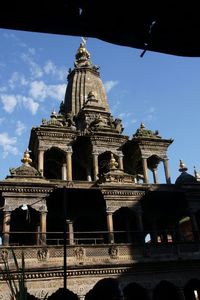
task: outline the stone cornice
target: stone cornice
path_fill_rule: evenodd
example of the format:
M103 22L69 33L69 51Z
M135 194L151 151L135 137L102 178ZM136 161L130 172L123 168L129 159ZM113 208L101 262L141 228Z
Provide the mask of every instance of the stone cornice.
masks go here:
M105 195L109 195L114 196L112 195L121 196L142 196L140 197L144 196L145 192L146 191L132 191L128 190L130 191L124 190L123 191L121 190L122 191L116 190L102 190L102 194Z
M0 191L4 192L25 193L50 193L54 190L53 186L52 188L48 188L42 187L41 188L37 187L23 187L5 186L0 185Z
M87 276L95 275L99 275L118 274L123 274L128 272L131 268L125 267L123 268L103 268L97 269L69 270L67 272L67 277ZM56 278L55 277L59 278L64 276L64 272L60 270L46 271L38 271L32 272L27 270L25 275L25 279L28 280L32 279L53 278L51 277ZM2 274L0 276L0 281L4 281L6 279L6 275ZM13 274L13 278L15 279L19 278L16 276L18 276L14 271Z

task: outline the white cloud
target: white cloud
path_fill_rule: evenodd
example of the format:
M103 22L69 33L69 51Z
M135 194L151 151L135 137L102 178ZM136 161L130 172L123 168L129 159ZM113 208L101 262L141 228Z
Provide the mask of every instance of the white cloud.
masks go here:
M32 74L33 78L41 78L43 76L43 72L41 67L36 63L30 55L31 54L23 53L22 53L21 57L23 61L27 63L29 65L31 74Z
M26 129L26 127L24 123L23 123L19 120L18 119L16 126L16 130L15 131L18 136L21 136Z
M57 100L62 100L64 97L66 86L65 84L50 85L46 85L43 81L34 81L30 84L30 88L29 92L30 96L39 101L42 101L49 97L53 98Z
M39 106L39 103L35 102L32 98L28 97L18 94L19 95L9 94L4 94L0 96L0 98L3 104L3 108L6 112L11 113L13 112L17 105L23 106L24 107L28 110L34 115L37 111Z
M25 79L24 75L17 72L13 72L10 79L9 79L8 83L11 89L14 89L16 85L17 84L21 86L25 86L28 85L29 82Z
M105 89L107 93L110 92L111 89L119 83L120 82L116 81L110 80L111 81L106 81L104 84Z
M3 108L6 112L11 113L13 112L17 104L17 100L15 95L14 95L2 94L4 95L0 95L0 98L3 104Z
M35 115L39 107L39 103L35 102L32 98L23 96L22 95L18 95L18 99L20 103L22 103L23 106L33 114L31 115Z
M42 100L46 98L47 96L47 88L46 84L42 81L33 81L32 83L31 81L29 93L34 99Z
M60 80L64 80L66 77L67 72L66 71L65 69L61 69L56 66L50 59L49 62L48 60L44 66L44 72L48 75L52 75L58 79Z
M2 132L4 133L0 133L0 146L4 147L3 148L3 158L7 158L6 157L9 153L15 155L19 154L18 153L18 150L16 146L15 146L17 142L17 141L16 137L9 137L7 132Z

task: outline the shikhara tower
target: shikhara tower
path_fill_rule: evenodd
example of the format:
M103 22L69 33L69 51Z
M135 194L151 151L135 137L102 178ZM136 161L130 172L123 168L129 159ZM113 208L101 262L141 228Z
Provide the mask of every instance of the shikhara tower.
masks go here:
M3 243L0 247L1 258L0 263L3 267L3 259L7 260L13 272L11 249L15 251L18 259L23 248L25 257L27 289L29 294L41 299L48 293L48 299L60 299L64 293L68 299L96 300L101 299L119 299L124 296L128 299L156 300L160 299L193 300L200 296L200 253L199 238L200 216L200 194L199 175L195 169L195 176L188 174L184 162L180 162L180 174L175 184L171 184L167 150L173 140L162 138L158 132L149 130L142 122L130 140L123 132L122 120L111 115L105 90L100 77L99 67L93 65L85 43L81 43L77 51L73 69L69 70L65 97L58 112L52 111L49 120L43 119L41 125L31 129L29 148L25 151L21 166L10 169L10 174L5 180L0 182L0 199L1 213L0 226ZM67 239L67 289L63 291L63 280L65 273L63 266L63 242ZM0 300L9 300L9 292L4 276L0 274ZM162 171L166 180L161 185L157 171ZM64 230L66 223L67 227L66 235Z

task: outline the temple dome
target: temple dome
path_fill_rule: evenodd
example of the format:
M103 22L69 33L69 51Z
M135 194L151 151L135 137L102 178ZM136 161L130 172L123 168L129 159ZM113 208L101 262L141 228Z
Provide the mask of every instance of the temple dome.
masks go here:
M92 94L96 100L95 106L103 107L105 112L109 112L109 108L105 90L103 84L101 80L99 71L99 67L93 65L90 60L90 55L86 48L84 43L81 43L77 51L75 58L74 69L69 71L68 78L68 84L66 90L64 104L64 114L71 113L74 115L77 115L86 103Z
M181 171L181 175L176 179L175 184L181 184L179 185L185 184L189 184L196 183L197 181L197 179L193 176L191 174L187 173L187 169L188 170L186 166L183 162L184 161L180 160L179 171L180 173Z

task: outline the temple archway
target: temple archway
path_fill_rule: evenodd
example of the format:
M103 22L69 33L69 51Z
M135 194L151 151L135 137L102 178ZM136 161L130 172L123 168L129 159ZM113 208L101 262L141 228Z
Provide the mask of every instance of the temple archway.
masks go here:
M199 300L200 298L200 280L198 279L191 279L185 286L184 291L185 295L185 299L188 300Z
M161 300L159 299L166 300L176 300L180 299L177 287L171 283L167 281L161 281L156 287L154 290L153 295L153 300Z
M89 291L86 295L85 300L96 300L109 299L109 300L113 299L117 300L121 300L123 296L122 290L120 288L118 281L115 279L110 278L106 278L97 282L93 289Z
M137 241L138 239L138 230L137 228L135 216L133 210L132 210L127 207L122 207L113 213L113 221L115 242L118 243L125 243L129 242L132 243Z
M11 212L10 233L11 231L10 238L10 244L23 245L30 245L39 244L39 229L40 219L39 212L34 209L30 206L28 205L26 210L22 210L22 207L20 207ZM11 233L14 232L13 234Z
M61 288L59 289L47 298L49 300L67 300L65 299L70 300L78 300L78 296L71 291L67 289L66 290L63 288Z
M66 154L61 150L57 148L53 147L51 149L47 150L44 154L44 177L46 177L48 179L62 179L62 168L64 163L66 163Z
M149 300L148 294L147 290L138 284L136 283L130 283L129 285L125 287L123 291L125 296L126 300L138 299L143 300Z

